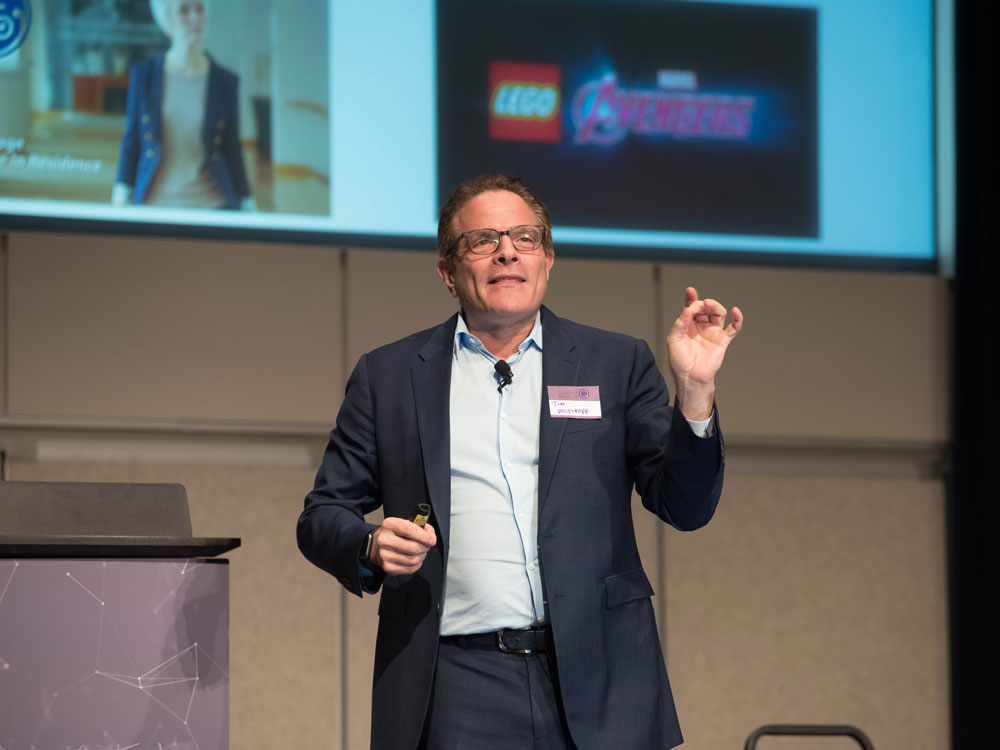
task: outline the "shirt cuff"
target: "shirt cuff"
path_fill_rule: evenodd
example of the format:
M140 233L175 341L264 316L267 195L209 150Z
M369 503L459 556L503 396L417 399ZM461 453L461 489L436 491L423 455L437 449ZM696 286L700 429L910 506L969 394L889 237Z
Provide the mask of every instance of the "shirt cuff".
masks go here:
M709 438L714 436L715 432L715 414L714 409L712 414L707 420L687 420L694 434L702 438Z

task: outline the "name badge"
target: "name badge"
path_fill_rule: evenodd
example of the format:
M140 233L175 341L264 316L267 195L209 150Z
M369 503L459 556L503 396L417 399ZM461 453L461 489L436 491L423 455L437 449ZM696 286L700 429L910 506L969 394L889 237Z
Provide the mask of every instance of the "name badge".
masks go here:
M551 418L601 419L601 407L598 386L547 386Z

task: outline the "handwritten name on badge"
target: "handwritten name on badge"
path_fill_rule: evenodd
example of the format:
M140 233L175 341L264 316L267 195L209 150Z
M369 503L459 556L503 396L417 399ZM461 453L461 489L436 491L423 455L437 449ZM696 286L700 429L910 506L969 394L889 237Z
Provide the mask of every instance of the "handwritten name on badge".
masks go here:
M551 417L562 418L601 419L601 407L598 386L547 386Z

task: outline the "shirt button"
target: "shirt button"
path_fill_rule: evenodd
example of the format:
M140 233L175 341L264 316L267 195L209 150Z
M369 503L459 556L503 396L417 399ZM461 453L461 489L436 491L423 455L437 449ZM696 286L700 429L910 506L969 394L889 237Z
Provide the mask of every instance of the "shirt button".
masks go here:
M520 518L524 518L524 513L522 512L518 512L517 515Z
M528 568L529 570L533 570L535 569L535 565L533 563L529 563Z
M148 114L144 114L142 117L142 122L144 123L148 123L150 122L150 118Z
M148 149L145 154L147 158L151 159L154 157L155 153L152 149Z
M543 616L539 616L536 620L540 623L544 621L544 617Z
M509 461L505 461L504 463L504 467L508 469L511 467L511 463Z
M505 420L507 417L506 413L505 412L501 412L500 417Z
M146 132L144 136L145 141L150 141L154 138L151 132Z

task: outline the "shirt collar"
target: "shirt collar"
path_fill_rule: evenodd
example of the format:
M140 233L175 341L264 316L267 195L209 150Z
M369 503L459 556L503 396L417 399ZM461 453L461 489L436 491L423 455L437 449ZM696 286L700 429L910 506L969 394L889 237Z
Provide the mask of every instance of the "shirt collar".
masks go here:
M455 340L454 349L456 353L463 350L474 351L485 354L489 354L479 339L469 332L463 314L459 313L455 333ZM542 350L542 328L540 310L536 314L534 325L528 335L518 348L518 354L527 350L532 345L540 351Z

